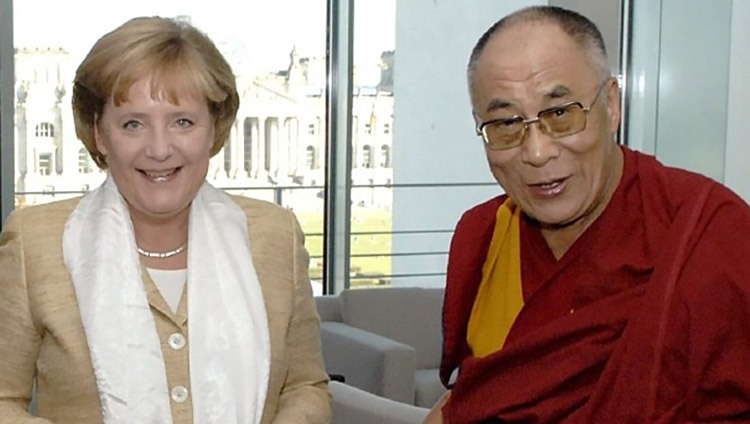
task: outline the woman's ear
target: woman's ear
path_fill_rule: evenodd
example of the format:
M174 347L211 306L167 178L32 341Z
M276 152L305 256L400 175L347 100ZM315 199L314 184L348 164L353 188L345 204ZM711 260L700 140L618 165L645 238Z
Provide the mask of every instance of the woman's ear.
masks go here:
M97 149L102 156L106 156L108 154L107 150L106 143L104 142L98 127L99 119L98 115L95 114L93 127L94 133L95 144Z

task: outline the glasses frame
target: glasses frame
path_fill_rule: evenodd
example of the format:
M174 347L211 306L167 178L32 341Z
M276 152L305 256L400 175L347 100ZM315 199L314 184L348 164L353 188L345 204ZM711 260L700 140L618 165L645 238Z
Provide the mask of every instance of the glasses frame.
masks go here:
M584 114L584 122L582 127L578 130L564 135L556 136L547 132L543 125L539 126L540 130L552 138L557 139L576 134L584 130L587 125L587 118L588 112L592 109L599 99L603 89L613 78L608 78L599 85L596 91L596 95L593 101L586 107L579 101L573 101L547 108L538 112L536 117L527 119L521 115L516 115L509 117L489 120L478 124L476 128L476 132L483 140L486 147L492 150L506 150L521 146L526 138L529 128L531 124L539 123L542 117L573 105L580 107ZM520 119L522 126L521 134L517 143L508 146L500 147L493 147L490 143L486 131L487 126L498 123L516 121Z

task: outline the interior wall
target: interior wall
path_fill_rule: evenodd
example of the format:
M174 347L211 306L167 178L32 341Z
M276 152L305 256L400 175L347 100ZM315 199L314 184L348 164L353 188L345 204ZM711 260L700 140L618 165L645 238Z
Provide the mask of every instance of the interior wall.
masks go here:
M719 181L723 181L725 170L725 155L729 80L729 55L731 35L732 0L715 0L709 3L702 0L662 0L660 31L660 42L656 152L657 157L666 164L685 168L702 173Z
M595 1L587 0L549 0L549 5L561 7L575 11L585 16L595 23L602 34L607 52L612 72L616 75L620 73L620 59L621 21L622 0L599 0Z
M748 163L750 159L750 120L747 116L750 109L750 47L750 1L732 1L732 10L730 56L727 123L725 167L725 183L747 201L750 201L750 167Z

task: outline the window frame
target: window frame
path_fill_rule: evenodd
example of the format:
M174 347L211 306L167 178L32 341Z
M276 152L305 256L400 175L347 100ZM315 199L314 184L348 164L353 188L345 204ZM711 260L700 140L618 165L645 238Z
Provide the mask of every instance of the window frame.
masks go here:
M8 216L15 206L14 185L15 160L14 133L14 92L15 86L14 65L13 18L13 1L2 1L0 5L0 229Z

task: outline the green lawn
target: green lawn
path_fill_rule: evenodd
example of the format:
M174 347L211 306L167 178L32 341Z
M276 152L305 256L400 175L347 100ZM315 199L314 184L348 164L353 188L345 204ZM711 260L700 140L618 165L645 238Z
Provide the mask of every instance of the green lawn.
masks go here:
M365 286L381 284L386 284L390 283L391 265L391 212L386 210L359 208L352 208L351 270L352 274L351 286ZM310 212L295 212L306 235L306 247L312 257L310 270L311 278L316 279L321 278L322 270L322 259L323 240L321 235L323 231L323 218L321 214ZM384 232L388 234L357 234L360 233L372 233L374 232ZM359 257L356 255L376 255Z

